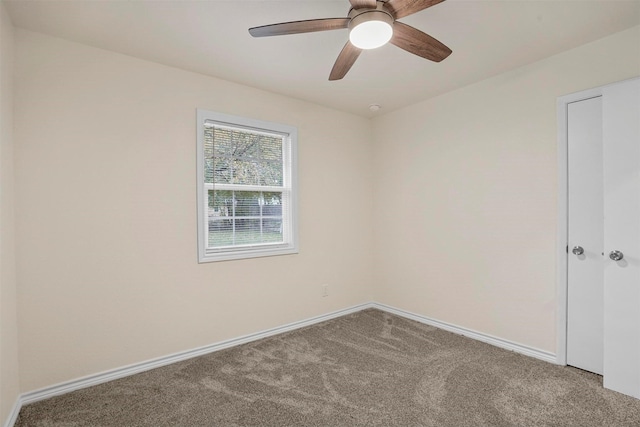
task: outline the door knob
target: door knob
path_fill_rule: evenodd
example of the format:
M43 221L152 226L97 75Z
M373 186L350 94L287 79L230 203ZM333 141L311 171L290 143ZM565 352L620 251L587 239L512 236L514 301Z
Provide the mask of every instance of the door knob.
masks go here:
M615 250L610 252L609 257L611 260L618 261L622 260L624 256L622 252Z
M576 246L572 249L572 253L575 255L582 255L584 253L584 249L580 246Z

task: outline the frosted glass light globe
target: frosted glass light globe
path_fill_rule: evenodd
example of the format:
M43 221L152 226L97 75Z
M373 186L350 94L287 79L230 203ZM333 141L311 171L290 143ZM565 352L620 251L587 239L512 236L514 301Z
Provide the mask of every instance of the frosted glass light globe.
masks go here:
M356 47L363 49L373 49L384 45L390 40L393 34L393 30L392 26L393 18L386 13L379 11L372 11L363 13L353 18L350 24L350 29L349 38L351 43Z

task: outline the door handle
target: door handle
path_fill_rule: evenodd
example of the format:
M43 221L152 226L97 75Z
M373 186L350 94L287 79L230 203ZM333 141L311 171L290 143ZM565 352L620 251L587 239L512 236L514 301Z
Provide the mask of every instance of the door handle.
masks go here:
M624 257L623 253L619 251L615 250L610 252L609 257L611 260L618 261L622 260Z
M572 252L573 254L578 256L583 254L584 253L584 249L580 246L575 246L572 250Z

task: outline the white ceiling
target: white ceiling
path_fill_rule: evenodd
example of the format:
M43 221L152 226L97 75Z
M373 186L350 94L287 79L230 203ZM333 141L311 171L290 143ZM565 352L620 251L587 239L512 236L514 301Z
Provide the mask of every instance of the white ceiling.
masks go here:
M363 53L342 81L328 82L328 75L338 54L348 38L347 30L343 30L253 39L246 30L251 27L286 21L347 16L349 0L262 0L206 1L176 0L150 1L4 0L15 26L59 37L305 100L368 117L403 107L640 24L640 0L449 0L400 20L435 37L453 50L452 55L439 64L431 62L389 45ZM369 112L369 104L381 104L380 113Z

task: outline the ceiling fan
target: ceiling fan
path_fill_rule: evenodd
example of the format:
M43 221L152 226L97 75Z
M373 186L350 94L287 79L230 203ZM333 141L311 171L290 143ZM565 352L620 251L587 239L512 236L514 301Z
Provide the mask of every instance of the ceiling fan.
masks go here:
M349 28L349 39L340 53L329 76L329 80L340 80L345 76L361 53L363 49L371 49L382 46L388 42L409 52L432 61L439 62L449 56L453 51L439 41L419 30L397 20L442 2L445 0L349 0L351 5L348 16L344 18L331 18L286 22L250 28L249 33L254 37L262 37L303 33L341 29Z

